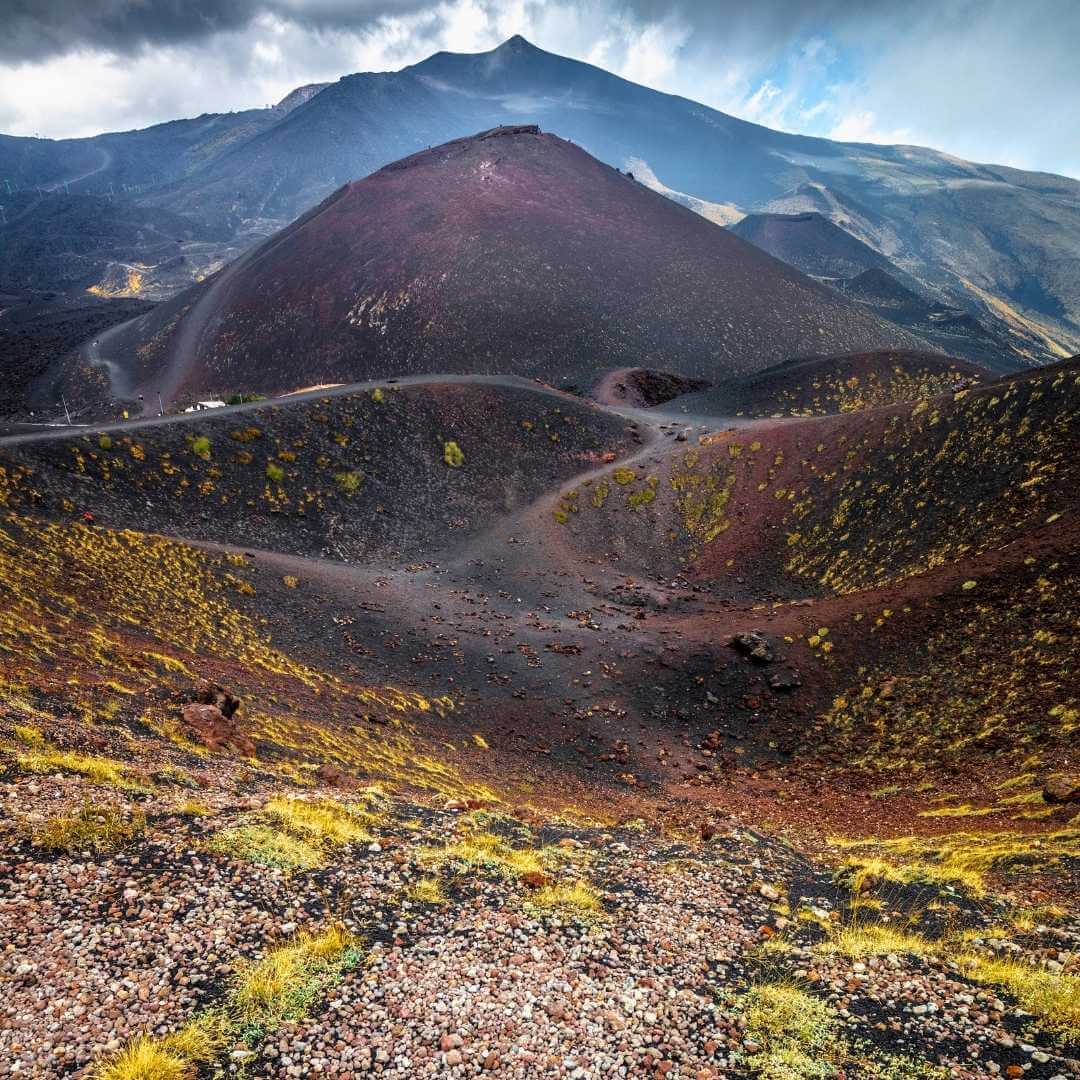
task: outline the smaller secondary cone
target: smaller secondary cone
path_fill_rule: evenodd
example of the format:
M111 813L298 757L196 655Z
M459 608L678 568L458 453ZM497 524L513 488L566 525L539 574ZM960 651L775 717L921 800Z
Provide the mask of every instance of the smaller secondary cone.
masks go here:
M702 218L589 156L579 147L531 125L496 129L413 155L341 189L320 206L206 283L182 295L142 322L128 348L146 357L138 382L147 381L160 333L165 328L169 392L191 397L212 387L272 393L307 385L427 372L478 373L496 371L589 386L600 369L641 365L705 379L758 370L796 353L917 346L918 341Z

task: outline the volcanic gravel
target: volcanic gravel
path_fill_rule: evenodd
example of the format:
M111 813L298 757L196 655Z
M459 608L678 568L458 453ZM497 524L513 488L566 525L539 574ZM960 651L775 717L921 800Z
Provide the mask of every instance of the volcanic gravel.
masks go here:
M148 825L142 839L110 855L48 855L19 836L19 830L76 801L82 781L57 776L13 779L6 787L6 851L0 863L0 1076L88 1076L93 1062L140 1032L165 1033L225 996L238 959L255 957L298 932L338 919L363 939L363 960L313 1004L309 1015L226 1051L223 1069L250 1077L383 1076L629 1077L647 1075L704 1079L744 1071L750 1044L737 997L751 982L791 980L833 1004L853 1037L893 1053L917 1054L950 1068L956 1077L1007 1075L1040 1078L1080 1076L1080 1064L1031 1030L1030 1019L991 989L971 985L948 962L893 955L858 961L816 947L847 901L826 871L779 842L718 822L710 842L673 839L638 821L616 827L540 824L528 843L559 852L557 880L588 879L602 897L604 912L593 919L531 907L526 885L483 870L431 870L429 855L467 832L474 817L461 809L394 800L374 841L343 847L326 869L290 873L253 865L207 850L208 836L257 809L272 790L238 796L222 788L199 793L210 814L196 818L170 813L157 795L140 800ZM1017 954L1055 970L1070 965L1079 939L1077 923L1032 931L1021 944L992 938L992 908L953 905L971 925L987 924L978 947ZM438 905L409 900L411 884L440 873L448 900ZM904 917L902 898L877 916ZM762 944L782 934L789 946L771 951Z

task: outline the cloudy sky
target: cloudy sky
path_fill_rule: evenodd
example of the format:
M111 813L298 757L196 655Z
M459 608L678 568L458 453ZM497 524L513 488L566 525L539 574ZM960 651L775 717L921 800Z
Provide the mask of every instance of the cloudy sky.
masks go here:
M397 69L441 49L466 52L487 50L517 32L542 48L591 62L651 87L691 97L737 116L786 130L849 140L927 144L965 158L1080 176L1080 0L574 0L190 0L0 0L0 133L65 137L138 127L181 116L266 105L302 83L331 80L349 72Z

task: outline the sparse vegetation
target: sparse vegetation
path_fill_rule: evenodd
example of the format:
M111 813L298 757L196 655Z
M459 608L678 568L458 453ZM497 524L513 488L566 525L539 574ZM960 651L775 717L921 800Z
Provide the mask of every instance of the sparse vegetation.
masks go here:
M269 801L260 813L263 817L292 835L317 845L336 845L370 841L372 836L358 815L335 803L329 802L312 802L291 798L276 798Z
M329 848L345 844L369 841L373 838L368 826L379 817L359 806L348 808L329 801L308 801L297 798L278 797L270 800L253 818L237 826L220 830L210 841L211 850L256 864L294 871L314 869L323 865Z
M906 837L893 840L833 841L843 849L882 853L850 858L838 873L839 879L857 894L878 881L957 886L979 896L984 892L988 874L1022 870L1029 866L1052 866L1062 860L1080 858L1080 828L1067 828L1042 835L1036 847L1027 835L1020 833L958 833L937 837Z
M591 885L578 879L570 884L559 884L543 886L528 897L528 906L541 910L551 910L584 918L594 917L604 911L599 895Z
M88 851L103 853L111 851L135 840L145 829L145 818L141 813L126 814L114 806L86 804L73 815L60 814L50 817L43 825L31 832L32 843L44 849L74 853Z
M893 954L898 955L922 955L932 950L932 946L922 938L891 925L880 923L851 922L847 924L831 928L825 940L819 944L818 950L824 952L836 952L853 959L863 959L867 957Z
M93 1080L190 1080L201 1066L210 1066L229 1044L254 1042L284 1022L303 1018L317 999L338 981L343 973L360 962L360 944L357 938L335 922L319 933L303 932L291 941L267 952L261 959L240 964L222 1007L196 1018L175 1033L162 1037L138 1036L93 1071Z
M834 1008L791 984L758 984L748 992L744 1006L747 1035L759 1049L748 1056L747 1063L764 1080L824 1080L835 1075L846 1057L847 1049L840 1035L840 1022Z
M445 904L447 899L437 878L425 877L411 885L407 891L408 898L414 902L434 906Z
M26 773L45 774L62 772L81 776L92 783L127 790L145 790L145 784L137 780L125 764L110 758L55 748L42 741L29 744L30 749L16 756L15 763L18 769Z
M309 870L323 865L323 853L312 844L281 831L262 824L246 824L218 831L211 840L209 846L212 851L255 864L287 870Z
M334 475L334 479L339 491L348 496L356 494L360 489L364 479L364 475L360 470L341 471Z
M546 878L546 869L551 856L542 849L526 848L516 848L500 837L490 832L474 831L440 849L430 848L421 853L421 861L432 867L450 866L455 867L484 869L500 877L514 879L530 875L538 879Z
M967 977L978 983L1001 987L1014 997L1022 1008L1036 1017L1044 1029L1063 1041L1074 1042L1080 1038L1080 976L1068 973L1054 973L1016 959L971 953L959 958L960 968Z
M230 1011L246 1030L270 1031L282 1022L305 1015L319 995L335 982L343 971L359 963L359 941L341 925L334 923L320 933L302 933L290 943L271 950L262 959L241 965L227 1003Z
M443 459L446 465L452 468L460 468L464 463L464 454L460 447L456 441L451 440L445 442L443 448Z

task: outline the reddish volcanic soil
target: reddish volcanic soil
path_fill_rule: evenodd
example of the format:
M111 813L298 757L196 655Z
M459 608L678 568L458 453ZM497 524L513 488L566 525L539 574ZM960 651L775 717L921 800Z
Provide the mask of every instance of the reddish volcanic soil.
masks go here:
M790 360L747 377L724 382L700 393L691 393L679 404L688 411L725 415L776 416L808 416L853 411L957 391L992 381L995 376L971 362L930 352L891 350Z
M861 311L842 297L553 135L522 127L499 129L416 154L346 186L301 219L218 274L113 337L110 355L121 360L131 383L171 399L229 392L281 392L317 382L341 382L423 372L502 372L589 387L604 367L647 366L710 379L757 370L797 353L920 346L918 339Z
M1068 364L967 391L828 417L785 421L713 420L692 429L661 409L614 412L522 381L462 378L351 388L180 420L124 425L80 438L10 441L3 451L10 510L70 522L92 506L95 527L146 528L243 552L257 588L237 601L265 619L276 647L315 666L453 699L458 723L483 732L507 776L549 769L598 783L733 805L760 795L742 769L784 769L785 783L880 786L874 761L907 762L959 791L1012 769L1038 745L1040 777L1067 765L1067 730L1054 722L1054 708L1068 707L1067 670L1075 644L1077 367ZM798 799L775 809L790 824L850 821L851 802ZM758 660L734 639L755 630L764 635L767 659ZM888 809L897 828L919 801L900 799ZM517 476L509 502L501 482ZM1007 714L1007 728L985 718Z

